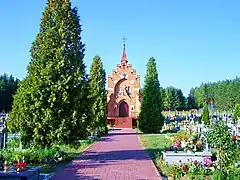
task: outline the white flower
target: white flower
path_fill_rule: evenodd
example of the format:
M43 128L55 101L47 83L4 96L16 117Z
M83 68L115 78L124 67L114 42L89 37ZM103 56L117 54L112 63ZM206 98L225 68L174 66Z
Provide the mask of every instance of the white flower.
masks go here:
M183 148L184 148L188 145L184 142L181 142L182 149Z
M210 170L215 171L215 167L213 166L214 167L209 167Z

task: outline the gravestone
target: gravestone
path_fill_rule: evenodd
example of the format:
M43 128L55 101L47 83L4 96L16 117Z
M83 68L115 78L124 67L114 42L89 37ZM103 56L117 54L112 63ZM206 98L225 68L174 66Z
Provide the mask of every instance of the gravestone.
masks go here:
M40 171L41 167L29 167L28 169L23 171L17 172L16 171L16 170L12 168L12 170L10 167L9 171L5 172L4 171L0 171L0 179L9 180L40 180Z
M166 163L171 164L175 164L179 163L180 159L182 163L186 163L190 158L193 161L203 162L205 157L211 157L212 155L212 153L210 152L194 152L196 153L190 152L179 152L177 153L173 152L169 151L171 152L163 152L163 158Z

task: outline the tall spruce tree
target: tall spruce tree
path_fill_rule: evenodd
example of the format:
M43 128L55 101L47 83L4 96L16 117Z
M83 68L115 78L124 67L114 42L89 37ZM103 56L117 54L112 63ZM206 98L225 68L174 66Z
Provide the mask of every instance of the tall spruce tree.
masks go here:
M93 119L91 127L92 127L92 130L97 131L102 135L106 134L107 132L106 120L107 118L106 111L107 113L107 95L105 87L106 83L106 74L104 68L103 70L103 65L100 57L99 56L95 56L90 70L90 96L93 102L92 107L92 119Z
M158 78L158 74L157 72L155 59L151 56L147 65L147 71L146 73L144 87L142 93L142 102L139 115L137 119L138 121L138 128L145 133L154 133L159 131L163 125L164 123L164 118L162 114L163 104L161 94L160 84Z
M206 126L209 126L210 124L209 110L207 105L205 105L203 109L202 116L202 120Z
M21 132L21 139L24 145L32 142L36 146L44 147L49 146L54 142L61 143L70 143L86 135L90 120L89 117L90 109L88 100L89 92L89 84L83 60L84 56L84 44L82 43L80 34L82 30L76 8L72 8L69 0L48 0L42 19L40 26L40 32L38 33L30 51L31 55L31 60L27 69L28 71L27 77L22 81L14 99L12 111L10 115L9 125L10 131Z

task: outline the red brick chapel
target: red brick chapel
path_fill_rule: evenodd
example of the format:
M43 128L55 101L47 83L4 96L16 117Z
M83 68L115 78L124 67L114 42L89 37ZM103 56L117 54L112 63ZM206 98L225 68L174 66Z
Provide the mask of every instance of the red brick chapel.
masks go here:
M121 64L117 64L117 69L113 69L111 75L108 75L108 93L107 97L108 107L108 114L107 123L112 126L116 128L136 128L136 118L139 112L140 108L141 101L140 88L140 76L136 74L136 70L132 68L132 65L128 63L126 52L125 43L124 44L123 52L121 60Z

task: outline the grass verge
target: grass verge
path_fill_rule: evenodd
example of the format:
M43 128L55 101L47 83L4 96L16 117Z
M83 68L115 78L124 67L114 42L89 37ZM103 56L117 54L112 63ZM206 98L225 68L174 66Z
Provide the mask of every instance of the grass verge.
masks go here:
M151 158L157 167L158 169L158 162L162 155L162 151L165 147L169 147L171 144L171 140L164 135L165 134L162 134L158 135L141 135L139 136L141 143L141 144L148 153Z
M97 139L95 140L84 140L73 146L67 145L63 145L59 146L60 150L61 150L68 154L69 159L61 163L58 163L56 166L52 167L46 166L42 166L42 169L39 171L42 173L44 173L52 175L56 172L57 169L62 168L70 162L70 161L75 159L76 155L79 155L77 154L81 153L91 146Z

